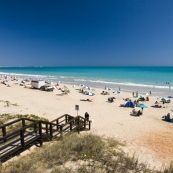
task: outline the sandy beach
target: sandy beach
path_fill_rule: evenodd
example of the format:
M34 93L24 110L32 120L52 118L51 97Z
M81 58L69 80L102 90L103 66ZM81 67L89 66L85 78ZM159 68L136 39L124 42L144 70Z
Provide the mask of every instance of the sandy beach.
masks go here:
M75 105L79 105L78 115L84 116L85 112L88 112L92 121L91 130L89 133L94 133L108 137L113 137L127 144L123 150L131 155L134 154L138 157L140 162L147 162L152 167L159 168L164 165L168 165L173 158L172 156L173 150L172 144L173 138L173 123L162 121L162 117L168 113L173 114L171 110L173 107L173 102L162 104L162 108L155 108L151 107L158 98L155 96L149 96L149 101L141 102L148 106L148 108L144 109L142 116L131 116L132 108L119 107L121 106L119 105L127 102L122 99L129 98L134 101L136 98L132 97L132 93L124 92L120 94L115 94L109 91L110 95L100 95L103 89L95 88L95 96L88 96L79 92L80 86L65 85L70 89L70 93L62 95L61 90L56 89L52 92L41 91L36 89L30 89L15 83L14 81L10 81L10 88L6 85L0 84L0 114L7 113L33 114L52 120L66 113L76 117L77 113L75 109ZM11 105L7 108L2 101L8 101L12 104L17 104L18 106ZM116 97L113 103L107 103L108 97ZM91 98L93 98L92 102L84 101L80 101L81 99L85 100ZM60 84L59 88L65 86ZM140 108L136 108L138 111Z

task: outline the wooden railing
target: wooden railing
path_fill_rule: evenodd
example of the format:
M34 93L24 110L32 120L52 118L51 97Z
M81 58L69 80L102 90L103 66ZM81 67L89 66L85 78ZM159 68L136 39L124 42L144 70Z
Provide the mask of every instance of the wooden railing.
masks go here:
M42 146L43 141L45 141L47 137L50 141L54 137L62 137L64 133L65 134L71 131L78 131L78 133L82 130L90 130L91 126L91 121L88 121L84 118L80 116L74 117L67 114L66 114L50 122L48 122L40 120L34 120L26 118L21 118L0 126L1 137L0 138L0 160L3 161L11 157L17 152L23 151L24 150L34 144L40 143L39 144L41 145L38 146ZM14 125L18 123L22 124L20 128L20 126L15 130L12 131L14 132L8 132L8 128L10 125Z

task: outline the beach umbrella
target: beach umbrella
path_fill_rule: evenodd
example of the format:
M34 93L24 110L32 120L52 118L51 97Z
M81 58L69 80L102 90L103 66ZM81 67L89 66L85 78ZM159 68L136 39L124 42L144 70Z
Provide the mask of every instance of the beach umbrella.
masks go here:
M173 98L173 96L168 96L168 98Z
M149 108L147 106L143 104L139 104L138 107L143 108Z
M147 96L150 96L150 94L148 93L144 94Z
M156 98L162 101L163 101L167 100L163 97L158 97L160 98Z

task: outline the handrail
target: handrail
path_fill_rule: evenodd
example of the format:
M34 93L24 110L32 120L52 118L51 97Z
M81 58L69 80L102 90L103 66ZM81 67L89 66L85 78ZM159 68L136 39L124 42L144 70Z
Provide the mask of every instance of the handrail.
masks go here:
M65 114L51 121L52 122L53 122L62 118L67 115L69 114Z
M32 126L38 123L38 122L39 121L35 122L24 127L20 128L20 129L13 132L7 135L5 135L5 136L0 138L0 140L3 140L11 136L12 136L17 133L21 131L22 130L24 130L30 127L31 126Z
M8 126L17 122L21 121L23 119L21 118L16 120L15 120L5 124L1 125L0 128L2 128L6 126Z
M41 120L36 120L25 118L21 118L8 123L1 126L2 130L3 137L0 138L0 150L5 149L7 150L3 151L3 155L2 158L0 153L0 159L4 159L8 158L11 154L13 154L17 151L24 150L24 149L37 141L39 142L41 147L43 141L46 136L42 136L45 134L48 135L48 139L52 140L53 136L57 136L57 133L53 133L58 131L58 135L62 136L63 134L73 130L77 130L79 134L81 129L88 129L90 130L91 121L90 120L86 120L85 118L78 115L78 116L74 117L70 115L66 114L65 114L60 117L50 122L45 121ZM6 126L13 124L20 121L22 121L22 126L20 129L16 130L11 133L7 134L6 131ZM8 149L8 147L12 146L12 144L18 143L19 141L20 145L13 149ZM33 122L27 125L25 121L30 121ZM34 128L30 131L25 130L31 127L32 127ZM59 122L60 118L64 118L64 120ZM66 122L63 124L59 124L64 121ZM86 128L86 125L89 125L88 128ZM89 121L89 124L85 123ZM32 136L28 138L31 134Z

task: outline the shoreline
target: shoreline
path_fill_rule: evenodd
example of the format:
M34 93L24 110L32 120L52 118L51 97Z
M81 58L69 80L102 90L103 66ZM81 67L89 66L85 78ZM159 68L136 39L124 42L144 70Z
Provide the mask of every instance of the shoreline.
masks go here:
M160 97L166 97L172 94L173 90L173 87L166 85L161 85L163 86L158 85L148 84L130 83L121 83L123 82L118 83L109 81L95 81L90 79L88 80L76 79L72 77L52 76L46 75L48 76L42 75L18 74L16 74L21 81L21 79L25 79L27 78L31 80L34 79L39 79L47 81L51 81L54 83L59 83L67 85L76 85L83 84L87 86L100 89L104 89L105 87L110 88L111 88L114 90L119 90L120 87L122 92L134 92L138 91L142 94L152 91L152 95ZM0 75L1 77L5 75L9 76L9 73L1 73L0 71ZM15 76L15 73L10 73L10 76Z
M0 106L1 109L0 114L5 113L34 114L49 119L50 121L66 113L76 116L75 105L79 105L79 115L84 116L85 112L90 113L90 118L93 122L91 125L91 131L88 133L95 133L103 136L116 138L127 145L124 149L125 153L134 154L134 152L141 162L148 162L153 167L160 168L163 164L168 165L173 158L171 153L173 152L172 145L173 136L172 123L162 121L162 116L166 115L169 111L173 117L173 115L170 110L173 108L173 102L165 105L165 108L153 108L151 107L157 99L157 96L151 95L149 102L139 102L149 106L144 111L143 115L139 117L131 116L130 113L133 109L121 107L119 105L125 103L124 98L128 98L135 100L131 92L126 92L122 90L122 93L116 95L109 91L111 95L100 95L103 89L99 88L95 88L95 96L88 96L78 92L81 87L67 84L66 86L70 89L70 93L64 96L60 90L56 89L52 92L49 92L26 88L15 83L15 81L10 81L10 88L0 83L0 90L1 100L9 101L9 102L20 106L15 106L5 107L1 101ZM107 99L112 96L116 97L113 103L108 103ZM89 102L79 101L82 99L87 99L93 97L93 102ZM60 83L58 87L63 87L65 84ZM135 108L136 110L140 110L140 108Z

